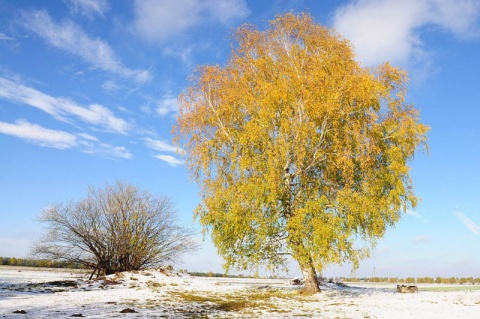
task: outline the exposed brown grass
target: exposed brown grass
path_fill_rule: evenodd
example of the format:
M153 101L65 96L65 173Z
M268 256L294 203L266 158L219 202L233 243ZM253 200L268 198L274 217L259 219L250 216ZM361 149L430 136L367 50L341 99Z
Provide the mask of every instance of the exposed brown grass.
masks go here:
M215 293L207 295L193 292L177 291L169 292L172 296L186 302L193 302L197 303L210 304L211 307L220 311L246 313L257 310L263 310L283 312L275 303L275 299L293 299L297 300L308 301L309 294L305 294L296 290L269 289L263 290L245 290L241 292L226 294L219 294Z

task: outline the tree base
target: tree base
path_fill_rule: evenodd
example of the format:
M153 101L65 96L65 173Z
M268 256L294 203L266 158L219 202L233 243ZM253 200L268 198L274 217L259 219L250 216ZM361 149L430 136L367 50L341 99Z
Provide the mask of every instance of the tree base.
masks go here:
M307 293L312 294L321 292L317 276L315 269L312 264L311 259L310 262L302 267L301 266L304 279L304 288L303 290Z

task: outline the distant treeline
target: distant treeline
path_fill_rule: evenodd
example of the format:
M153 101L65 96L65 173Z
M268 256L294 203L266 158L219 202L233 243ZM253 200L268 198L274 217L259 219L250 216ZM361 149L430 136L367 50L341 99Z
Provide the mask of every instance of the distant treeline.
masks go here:
M424 283L431 284L435 283L440 284L480 284L480 277L435 277L420 277L416 278L412 277L403 278L393 277L372 277L368 278L346 277L341 278L322 278L323 281L342 282L358 282L381 283L417 284L422 284ZM0 265L16 266L33 267L52 268L83 269L85 268L81 264L70 262L63 262L41 259L6 257L0 257ZM192 276L201 277L217 277L240 278L258 278L254 276L240 274L236 275L210 272L190 272L186 270L178 270L182 273L187 273ZM271 276L267 278L283 278L285 277ZM173 267L169 266L170 270L173 270Z
M1 265L32 267L58 268L79 269L85 268L81 264L70 262L62 262L49 260L39 259L26 258L6 257L0 257L0 265Z
M369 278L341 278L345 282L359 282L382 283L392 283L421 284L426 283L449 284L480 284L480 278L468 277L435 277L437 278L429 277L421 277L417 278L411 277L404 278L390 277L373 277Z
M257 278L253 276L244 275L242 274L236 275L227 274L208 272L189 272L185 270L179 272L185 272L192 276L199 277L217 277L236 278Z

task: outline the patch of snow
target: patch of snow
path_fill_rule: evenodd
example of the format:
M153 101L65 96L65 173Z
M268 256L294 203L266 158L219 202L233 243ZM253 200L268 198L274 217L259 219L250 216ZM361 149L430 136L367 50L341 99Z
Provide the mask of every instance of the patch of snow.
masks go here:
M445 292L437 291L423 291L413 294L401 294L396 292L394 284L379 286L365 285L352 287L329 283L322 284L322 293L309 296L269 297L268 307L264 306L238 310L220 308L216 302L224 296L236 296L247 301L251 293L261 293L269 291L290 291L298 288L285 279L202 278L156 269L110 275L96 280L88 281L88 273L50 270L35 271L0 268L0 318L63 318L80 315L89 318L189 318L193 317L218 318L288 318L292 317L341 318L476 318L480 312L480 290L462 290ZM185 295L195 296L198 300L185 299ZM24 310L25 314L13 313Z

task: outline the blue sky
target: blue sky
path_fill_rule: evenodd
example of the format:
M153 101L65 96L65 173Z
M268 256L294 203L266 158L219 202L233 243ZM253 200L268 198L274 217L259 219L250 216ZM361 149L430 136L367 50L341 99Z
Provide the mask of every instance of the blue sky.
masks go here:
M363 261L354 276L480 276L480 194L480 108L480 2L476 0L351 0L289 1L203 0L142 0L132 1L94 0L16 1L0 0L0 256L27 257L32 243L42 232L42 227L35 219L48 204L83 198L88 186L98 186L118 180L130 182L150 192L170 196L175 203L181 223L200 230L198 223L192 220L192 212L199 201L198 188L190 181L182 159L175 153L170 132L177 113L176 97L188 84L188 78L198 64L224 64L230 51L230 31L244 23L253 23L264 29L276 13L309 11L319 23L334 28L350 40L362 66L372 66L387 61L408 71L411 79L407 98L421 111L421 120L432 128L429 134L430 154L419 153L411 163L415 191L423 200L416 209L407 213L395 228L389 229L374 251L374 257ZM178 267L196 271L222 271L221 262L207 236L200 251L186 256ZM331 266L324 273L329 276L353 275L349 266ZM291 274L298 272L296 265L292 265Z

